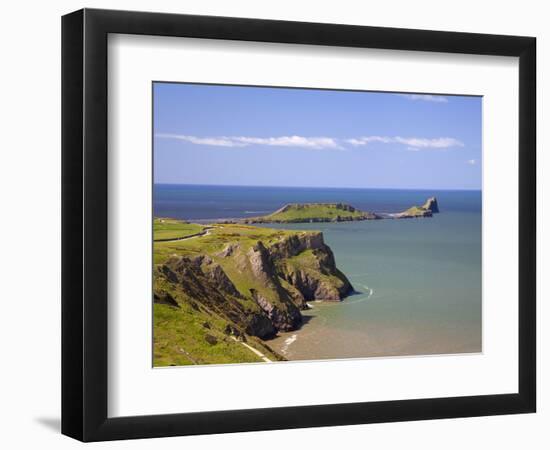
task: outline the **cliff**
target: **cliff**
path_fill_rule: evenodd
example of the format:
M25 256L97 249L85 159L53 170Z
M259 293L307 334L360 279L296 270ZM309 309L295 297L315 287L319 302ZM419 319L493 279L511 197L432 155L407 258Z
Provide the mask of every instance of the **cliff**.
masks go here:
M155 307L164 310L170 309L174 315L182 308L198 317L196 321L207 321L214 324L213 316L220 323L201 333L216 337L216 343L232 343L231 337L246 341L271 353L272 358L281 359L261 341L272 337L279 331L289 331L297 329L302 323L302 315L300 311L308 308L307 302L313 300L340 301L353 291L351 284L337 268L332 250L325 244L321 232L300 232L277 230L239 225L217 225L209 235L181 241L155 243L154 299ZM198 349L189 354L196 360L200 354L202 363L217 361L205 355L205 350L213 350L211 344L200 339L191 346ZM171 360L166 349L159 353L162 361ZM163 335L162 324L155 327L155 348L157 348L157 330ZM184 336L188 331L182 330Z
M424 209L429 210L433 213L440 213L439 209L438 204L436 197L430 197L424 204L422 207Z
M438 204L436 197L431 197L421 206L413 206L405 211L394 215L393 218L411 218L428 217L432 217L433 213L439 213L439 209Z

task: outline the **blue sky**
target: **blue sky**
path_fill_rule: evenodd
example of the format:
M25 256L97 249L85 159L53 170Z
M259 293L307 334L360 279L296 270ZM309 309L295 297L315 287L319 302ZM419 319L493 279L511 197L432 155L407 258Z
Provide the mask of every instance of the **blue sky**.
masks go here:
M481 97L355 92L324 90L271 88L165 83L154 83L154 183L271 186L289 186L424 189L481 189Z

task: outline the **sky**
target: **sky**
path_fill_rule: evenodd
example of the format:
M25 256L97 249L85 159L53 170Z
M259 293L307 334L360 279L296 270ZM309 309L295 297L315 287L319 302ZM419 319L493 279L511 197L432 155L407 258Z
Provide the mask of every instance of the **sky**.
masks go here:
M478 97L307 89L297 89L173 83L153 83L154 183L227 185L422 189L481 189L481 154L482 98Z

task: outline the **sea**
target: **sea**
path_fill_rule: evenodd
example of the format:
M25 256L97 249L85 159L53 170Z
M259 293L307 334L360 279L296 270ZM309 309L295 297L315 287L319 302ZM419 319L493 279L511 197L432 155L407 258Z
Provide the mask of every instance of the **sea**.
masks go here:
M268 214L288 203L327 202L343 202L362 210L383 213L401 212L413 205L421 205L431 196L437 196L440 212L429 218L328 223L262 225L282 229L322 231L326 242L334 252L337 266L351 282L356 292L341 302L310 302L311 309L303 312L305 324L298 330L281 334L266 343L290 360L308 360L471 353L482 352L482 191L330 188L224 186L155 184L153 196L154 215L204 223L218 219L241 218Z

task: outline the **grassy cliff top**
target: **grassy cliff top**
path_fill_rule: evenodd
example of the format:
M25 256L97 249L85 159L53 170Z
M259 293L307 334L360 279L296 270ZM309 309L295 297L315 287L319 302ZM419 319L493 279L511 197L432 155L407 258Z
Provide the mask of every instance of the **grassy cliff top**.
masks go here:
M306 221L312 219L324 219L331 220L338 217L345 218L359 218L364 217L366 213L359 210L349 205L338 203L307 203L303 204L288 204L271 214L261 217L266 221L270 220L284 222Z
M282 230L239 224L217 224L207 230L205 235L182 240L178 240L154 243L154 260L155 264L161 264L174 254L192 256L200 254L204 254L216 257L217 254L227 248L228 245L237 245L245 252L259 241L261 241L267 246L278 241L282 238L298 234L309 234L318 232L311 232L286 230Z
M249 253L260 241L265 247L270 247L290 237L305 237L319 234L319 232L311 231L282 230L238 224L218 224L207 230L206 234L188 239L163 242L154 242L154 265L160 265L165 263L173 256L194 257L202 255L207 256L220 265L236 287L248 300L243 300L243 304L248 302L250 294L250 289L254 289L276 302L275 293L268 289L259 282L250 266Z
M174 219L164 218L154 218L153 225L153 238L155 241L172 239L179 239L199 233L203 231L204 227L200 225Z

